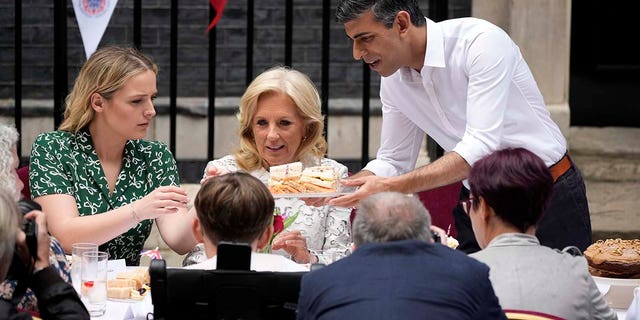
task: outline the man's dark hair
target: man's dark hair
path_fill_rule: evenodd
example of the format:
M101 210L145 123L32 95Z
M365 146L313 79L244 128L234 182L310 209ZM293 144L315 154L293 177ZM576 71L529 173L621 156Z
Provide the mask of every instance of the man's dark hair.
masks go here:
M416 0L343 0L338 2L336 13L336 20L341 23L345 23L358 17L367 11L372 10L373 15L376 20L383 23L387 28L391 28L395 19L396 14L401 11L405 11L409 13L411 21L414 26L421 26L425 24L424 16L420 9Z
M225 241L251 243L260 237L272 221L274 210L274 199L264 183L249 174L242 172L235 172L211 178L203 184L196 197L194 203L198 217L207 238L217 245L219 241Z
M524 232L531 226L536 224L546 208L551 197L553 186L553 179L550 172L543 161L533 153L523 148L509 148L494 152L477 161L472 167L469 174L469 181L471 193L476 200L472 204L475 209L479 206L479 197L483 198L486 202L503 221L516 227L519 231Z
M353 222L352 231L354 243L357 246L366 243L379 243L392 241L409 240L419 240L428 241L431 237L430 227L431 223L430 215L427 210L419 200L415 196L394 192L384 192L369 196L361 202Z

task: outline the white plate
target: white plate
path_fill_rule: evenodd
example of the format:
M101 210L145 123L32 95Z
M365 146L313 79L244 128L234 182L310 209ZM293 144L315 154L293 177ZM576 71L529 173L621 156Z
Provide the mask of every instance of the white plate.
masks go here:
M331 198L354 193L357 189L357 187L342 187L339 192L327 193L301 193L279 194L273 194L274 199L285 198Z
M601 284L605 284L613 286L630 286L635 287L640 286L640 279L634 279L614 278L600 277L596 276L592 276L595 282Z
M640 279L633 279L611 278L592 276L601 291L602 293L602 289L600 287L604 285L606 290L603 293L604 298L611 308L622 309L627 309L633 300L634 296L634 288L640 286Z
M123 303L136 303L141 302L145 299L144 298L140 300L128 299L122 299L112 298L108 298L108 301ZM145 296L146 298L146 293Z

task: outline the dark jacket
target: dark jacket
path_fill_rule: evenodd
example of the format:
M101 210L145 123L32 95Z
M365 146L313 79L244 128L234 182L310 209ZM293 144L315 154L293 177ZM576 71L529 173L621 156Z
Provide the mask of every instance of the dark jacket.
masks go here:
M488 319L506 319L492 288L489 278L489 267L461 253L440 244L431 244L420 241L407 240L376 244L366 244L358 247L353 254L326 267L309 273L303 277L298 305L298 319Z
M34 274L28 280L29 286L35 294L38 300L38 306L40 313L40 317L45 320L52 319L90 319L87 310L74 289L71 285L63 281L57 273L52 267L48 267ZM17 311L15 307L9 301L0 300L0 319L32 319L31 315L27 313Z

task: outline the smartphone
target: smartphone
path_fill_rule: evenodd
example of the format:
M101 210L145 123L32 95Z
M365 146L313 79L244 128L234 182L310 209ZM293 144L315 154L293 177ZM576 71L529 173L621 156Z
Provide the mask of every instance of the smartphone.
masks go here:
M216 269L223 270L250 270L251 258L251 246L246 243L240 243L220 241L217 247L217 265Z

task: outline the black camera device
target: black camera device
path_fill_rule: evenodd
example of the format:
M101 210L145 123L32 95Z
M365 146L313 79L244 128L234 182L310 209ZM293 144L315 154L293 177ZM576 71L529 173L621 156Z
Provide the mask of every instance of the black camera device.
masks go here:
M14 253L13 259L7 274L7 279L16 280L20 280L25 278L30 270L34 261L36 260L38 252L37 251L37 223L33 220L23 219L22 229L26 236L26 242L29 253L29 256L34 260L29 262L29 265L25 265L25 262L17 255L17 249ZM41 206L37 203L31 200L20 200L18 204L20 210L23 216L34 210L41 210Z
M23 226L23 230L26 236L26 243L30 253L31 257L35 260L37 256L37 225L34 220L30 220L24 219ZM31 200L20 200L18 204L21 212L24 215L34 210L41 211L41 206L37 203Z

